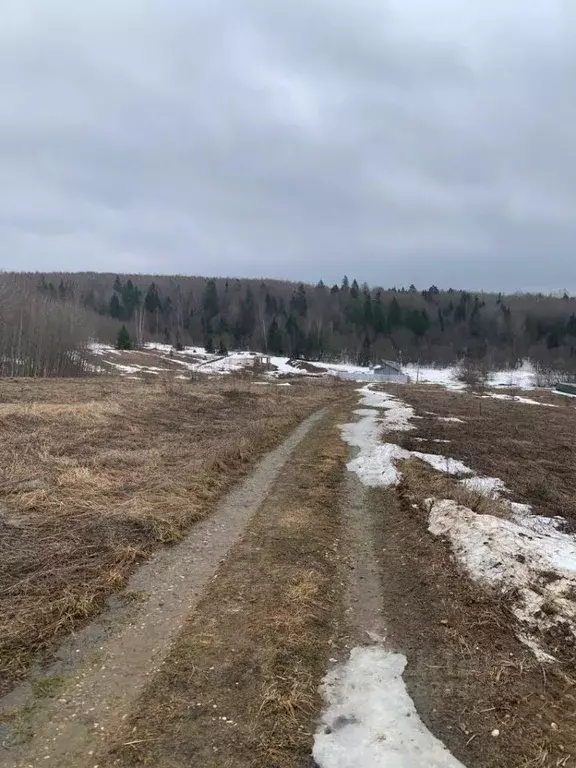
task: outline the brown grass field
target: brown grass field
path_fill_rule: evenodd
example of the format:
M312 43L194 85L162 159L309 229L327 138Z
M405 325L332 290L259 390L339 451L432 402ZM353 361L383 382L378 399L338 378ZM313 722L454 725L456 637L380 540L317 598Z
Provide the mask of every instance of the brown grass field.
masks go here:
M463 461L476 472L489 476L501 478L512 492L513 500L532 505L535 513L551 517L564 516L568 530L576 530L576 400L554 395L547 391L523 392L524 396L559 406L554 408L480 397L467 393L451 392L439 387L409 385L390 388L390 392L414 407L419 418L415 423L418 431L395 434L389 439L408 449L443 454ZM437 417L455 417L463 420L464 424L442 421ZM451 442L439 443L433 440L446 440ZM424 442L414 438L424 438Z
M0 692L5 692L28 671L31 662L45 656L59 639L100 612L109 594L123 586L131 569L156 547L179 540L193 523L209 513L221 493L252 466L255 461L307 415L336 396L339 390L338 384L299 381L288 387L254 384L230 378L188 382L170 380L132 381L114 377L96 377L79 380L4 380L0 385Z

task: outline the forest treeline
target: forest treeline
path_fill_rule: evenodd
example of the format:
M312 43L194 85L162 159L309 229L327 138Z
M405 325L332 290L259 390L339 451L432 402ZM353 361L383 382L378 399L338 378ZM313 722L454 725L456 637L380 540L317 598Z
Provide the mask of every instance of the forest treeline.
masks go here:
M467 357L484 361L488 367L508 367L527 357L544 367L576 372L576 298L530 294L503 295L436 288L374 288L346 276L336 285L292 283L275 280L250 280L85 273L63 274L3 273L0 285L2 373L15 376L31 348L75 347L76 353L53 361L54 353L45 352L46 361L27 372L44 376L66 369L83 368L82 351L90 338L115 343L123 326L134 346L149 341L161 341L175 346L198 345L221 352L229 349L248 348L296 358L350 360L367 365L385 359L446 365Z

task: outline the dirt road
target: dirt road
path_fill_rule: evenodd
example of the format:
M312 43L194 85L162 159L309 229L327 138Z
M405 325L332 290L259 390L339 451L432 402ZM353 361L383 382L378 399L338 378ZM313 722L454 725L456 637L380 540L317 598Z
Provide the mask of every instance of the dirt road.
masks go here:
M214 515L198 524L181 544L161 551L135 573L128 586L129 601L113 600L110 610L96 622L77 635L60 650L58 662L31 685L22 686L2 702L3 708L13 710L13 717L4 727L4 746L0 751L1 764L8 766L25 766L39 762L46 766L94 766L93 754L109 737L111 730L128 714L131 704L160 667L172 643L209 583L215 576L221 563L267 495L294 451L314 425L326 415L323 410L304 421L281 445L266 456L252 475L223 499Z

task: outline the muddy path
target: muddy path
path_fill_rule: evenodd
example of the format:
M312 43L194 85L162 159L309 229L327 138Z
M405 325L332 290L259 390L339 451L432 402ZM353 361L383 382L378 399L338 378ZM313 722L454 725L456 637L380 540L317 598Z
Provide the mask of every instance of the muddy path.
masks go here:
M326 414L325 408L305 420L282 444L263 459L252 474L220 502L214 515L196 525L182 544L159 552L134 574L123 597L112 600L108 611L96 622L69 640L61 649L53 666L27 684L19 687L0 703L5 716L0 724L2 740L0 762L5 766L94 766L93 755L108 738L111 730L128 715L131 705L147 683L161 667L163 661L188 616L217 572L219 566L265 498L295 450L309 432Z

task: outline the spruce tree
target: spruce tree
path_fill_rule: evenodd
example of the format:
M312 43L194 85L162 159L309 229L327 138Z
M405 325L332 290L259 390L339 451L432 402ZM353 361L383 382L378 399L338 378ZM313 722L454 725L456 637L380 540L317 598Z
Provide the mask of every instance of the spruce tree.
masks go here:
M276 317L274 317L269 327L267 337L267 348L272 354L279 355L283 355L282 335Z
M125 325L122 326L118 333L117 337L116 348L120 350L129 350L133 348L132 340L129 333Z
M113 293L109 303L108 311L111 317L118 319L122 319L124 316L124 310L117 294Z

